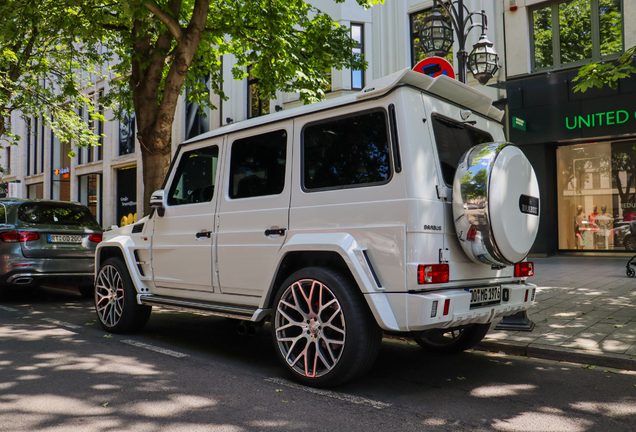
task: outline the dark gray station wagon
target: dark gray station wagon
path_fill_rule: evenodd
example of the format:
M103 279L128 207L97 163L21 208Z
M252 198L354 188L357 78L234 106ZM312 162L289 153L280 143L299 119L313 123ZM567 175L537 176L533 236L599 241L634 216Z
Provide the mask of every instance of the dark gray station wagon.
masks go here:
M83 296L93 296L94 264L95 247L102 239L102 229L87 207L78 203L42 200L28 200L12 198L0 199L0 293L10 287L33 287L44 283L72 285L78 286Z

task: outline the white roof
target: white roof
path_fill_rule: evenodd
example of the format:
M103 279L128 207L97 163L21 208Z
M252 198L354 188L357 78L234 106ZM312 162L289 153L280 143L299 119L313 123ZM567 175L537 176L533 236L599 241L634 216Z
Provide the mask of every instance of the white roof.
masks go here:
M500 121L504 113L492 105L492 99L480 92L458 81L443 75L433 78L408 68L371 82L358 93L347 95L324 101L262 116L228 125L195 137L184 143L190 143L265 124L344 105L383 95L399 85L404 84L413 86L491 118Z

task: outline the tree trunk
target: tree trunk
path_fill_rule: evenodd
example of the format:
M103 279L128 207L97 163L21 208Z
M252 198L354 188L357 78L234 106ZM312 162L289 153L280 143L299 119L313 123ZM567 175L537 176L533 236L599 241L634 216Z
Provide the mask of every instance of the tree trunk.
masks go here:
M164 151L151 153L142 146L142 157L143 189L143 206L138 206L138 211L145 215L150 214L150 209L149 204L152 193L162 188L164 180L168 172L171 161L171 148L168 144Z

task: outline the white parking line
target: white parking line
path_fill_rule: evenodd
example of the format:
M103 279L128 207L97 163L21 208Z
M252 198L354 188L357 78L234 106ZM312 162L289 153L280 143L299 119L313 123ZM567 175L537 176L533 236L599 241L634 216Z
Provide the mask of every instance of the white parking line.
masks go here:
M159 347L144 343L132 340L122 340L121 342L134 346L135 346L149 350L179 358L185 357L189 356L186 354Z
M0 305L0 309L13 312L19 311L16 309Z
M56 325L72 329L79 329L82 327L73 324L60 321L55 319L49 318L42 318L43 321L46 321Z
M354 404L370 406L377 409L384 409L389 407L392 405L386 403L348 394L335 392L327 390L323 390L304 386L282 379L276 378L265 378L266 381L285 386L304 391L352 403Z

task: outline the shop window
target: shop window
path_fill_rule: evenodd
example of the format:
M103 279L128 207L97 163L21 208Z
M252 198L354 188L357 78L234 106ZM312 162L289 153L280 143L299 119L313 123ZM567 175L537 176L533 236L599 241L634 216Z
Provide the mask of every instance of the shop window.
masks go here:
M117 184L116 215L119 226L124 226L137 222L137 204L136 200L137 190L137 169L135 165L117 170Z
M355 24L351 23L351 38L356 41L357 45L353 48L353 52L356 56L360 57L364 57L364 26L361 24ZM352 89L357 90L361 90L364 86L364 71L360 70L352 70L351 73L352 85Z
M336 189L384 184L389 182L391 177L390 156L386 112L378 110L311 124L305 127L302 134L303 187L308 190Z
M206 106L202 106L192 101L186 100L185 105L185 133L186 140L207 132L210 130L210 108ZM190 87L186 88L186 94L189 98L194 92L203 98L210 98L210 77L209 75L197 81L198 88L194 88Z
M577 66L593 61L607 60L618 57L623 51L623 31L622 0L568 0L554 3L532 10L531 14L533 33L533 70L537 71Z
M410 15L410 29L411 35L410 39L411 51L411 67L414 67L419 62L427 57L425 52L420 45L420 32L424 24L425 18L431 15L431 9L428 9L416 12ZM445 58L447 60L453 65L453 50L451 49ZM446 12L440 7L440 12L446 16Z
M565 250L636 250L636 237L632 234L631 225L636 229L636 140L613 142L602 142L561 147L557 149L557 160L559 248Z
M229 194L231 199L245 198L280 194L284 190L286 166L287 132L283 129L234 141L231 151Z
M216 174L219 149L217 145L185 152L181 158L168 193L167 203L172 206L211 201L214 195Z
M32 184L27 186L27 198L32 199L44 199L44 193L43 195L44 188L44 184L42 183L35 183L37 184Z
M71 161L68 155L70 151L70 142L61 142L52 132L51 160L52 168L51 175L51 187L50 191L51 199L66 201L71 201L70 180L70 169Z
M253 77L251 71L251 66L248 70L248 82L247 80L248 88L248 118L256 117L268 114L270 113L270 102L269 98L264 97L259 90L258 79Z
M83 175L78 177L79 183L79 202L85 205L89 209L91 213L100 224L102 223L102 174L90 174L88 175Z

